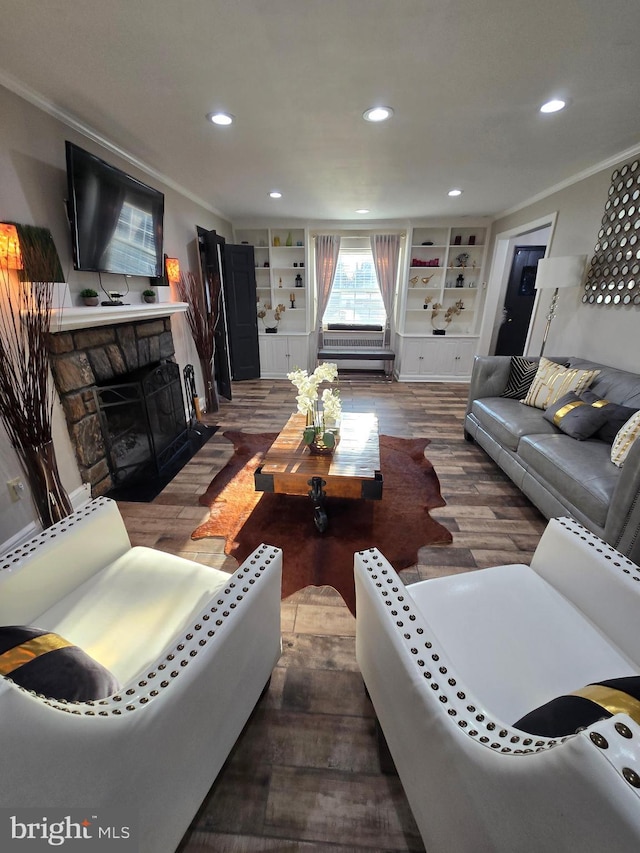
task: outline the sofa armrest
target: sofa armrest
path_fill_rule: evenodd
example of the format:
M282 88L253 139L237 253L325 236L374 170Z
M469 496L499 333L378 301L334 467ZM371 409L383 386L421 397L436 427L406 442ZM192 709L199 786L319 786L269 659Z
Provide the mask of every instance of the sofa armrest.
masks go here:
M467 409L467 415L470 411L473 401L480 398L500 396L506 387L509 375L511 363L511 356L475 356L471 376Z
M605 536L608 542L612 543L616 549L627 556L635 563L640 565L640 441L636 441L631 447L623 466L610 504L605 525Z
M116 502L103 496L92 501L0 558L0 624L27 624L94 574L119 557L132 547Z
M640 610L640 569L611 546L569 517L549 520L531 561L531 568L570 601L640 668L640 636L637 630L638 614Z

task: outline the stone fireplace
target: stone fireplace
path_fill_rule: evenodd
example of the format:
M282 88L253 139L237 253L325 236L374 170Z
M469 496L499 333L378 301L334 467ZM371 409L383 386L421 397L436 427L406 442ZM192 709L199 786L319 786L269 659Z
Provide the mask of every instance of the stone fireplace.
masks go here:
M175 362L175 353L170 316L145 319L88 328L79 328L51 334L50 343L53 376L62 404L83 483L89 483L93 497L108 493L115 485L108 459L108 449L101 425L96 388L123 381L129 375L135 375L167 362Z

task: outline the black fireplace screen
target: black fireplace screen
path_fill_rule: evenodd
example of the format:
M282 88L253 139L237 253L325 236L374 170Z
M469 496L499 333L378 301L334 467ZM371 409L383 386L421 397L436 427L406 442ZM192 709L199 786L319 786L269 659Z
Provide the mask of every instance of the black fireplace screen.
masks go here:
M138 480L146 476L158 477L184 449L189 440L179 368L174 362L165 362L153 367L129 374L118 382L94 388L94 396L107 451L107 458L114 485L122 485L125 481Z

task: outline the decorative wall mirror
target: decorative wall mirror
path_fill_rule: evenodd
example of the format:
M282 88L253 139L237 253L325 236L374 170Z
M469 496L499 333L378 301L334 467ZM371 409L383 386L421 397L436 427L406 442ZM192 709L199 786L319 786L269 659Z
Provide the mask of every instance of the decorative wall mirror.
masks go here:
M640 160L636 159L632 163L624 165L613 172L598 237L586 278L583 302L594 305L640 305Z

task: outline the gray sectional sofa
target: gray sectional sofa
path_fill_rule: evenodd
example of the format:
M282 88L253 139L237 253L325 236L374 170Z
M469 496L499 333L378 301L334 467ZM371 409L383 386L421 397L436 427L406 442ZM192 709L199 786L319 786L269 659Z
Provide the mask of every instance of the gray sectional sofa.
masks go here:
M477 356L474 362L464 426L466 438L477 442L543 514L547 518L570 515L636 563L640 564L640 439L633 444L626 460L621 468L611 462L611 445L595 438L580 441L565 434L544 418L543 410L524 405L519 400L502 397L509 378L511 360L510 356ZM640 375L575 357L549 356L551 360L575 368L596 369L600 371L588 389L592 392L617 404L640 409Z

